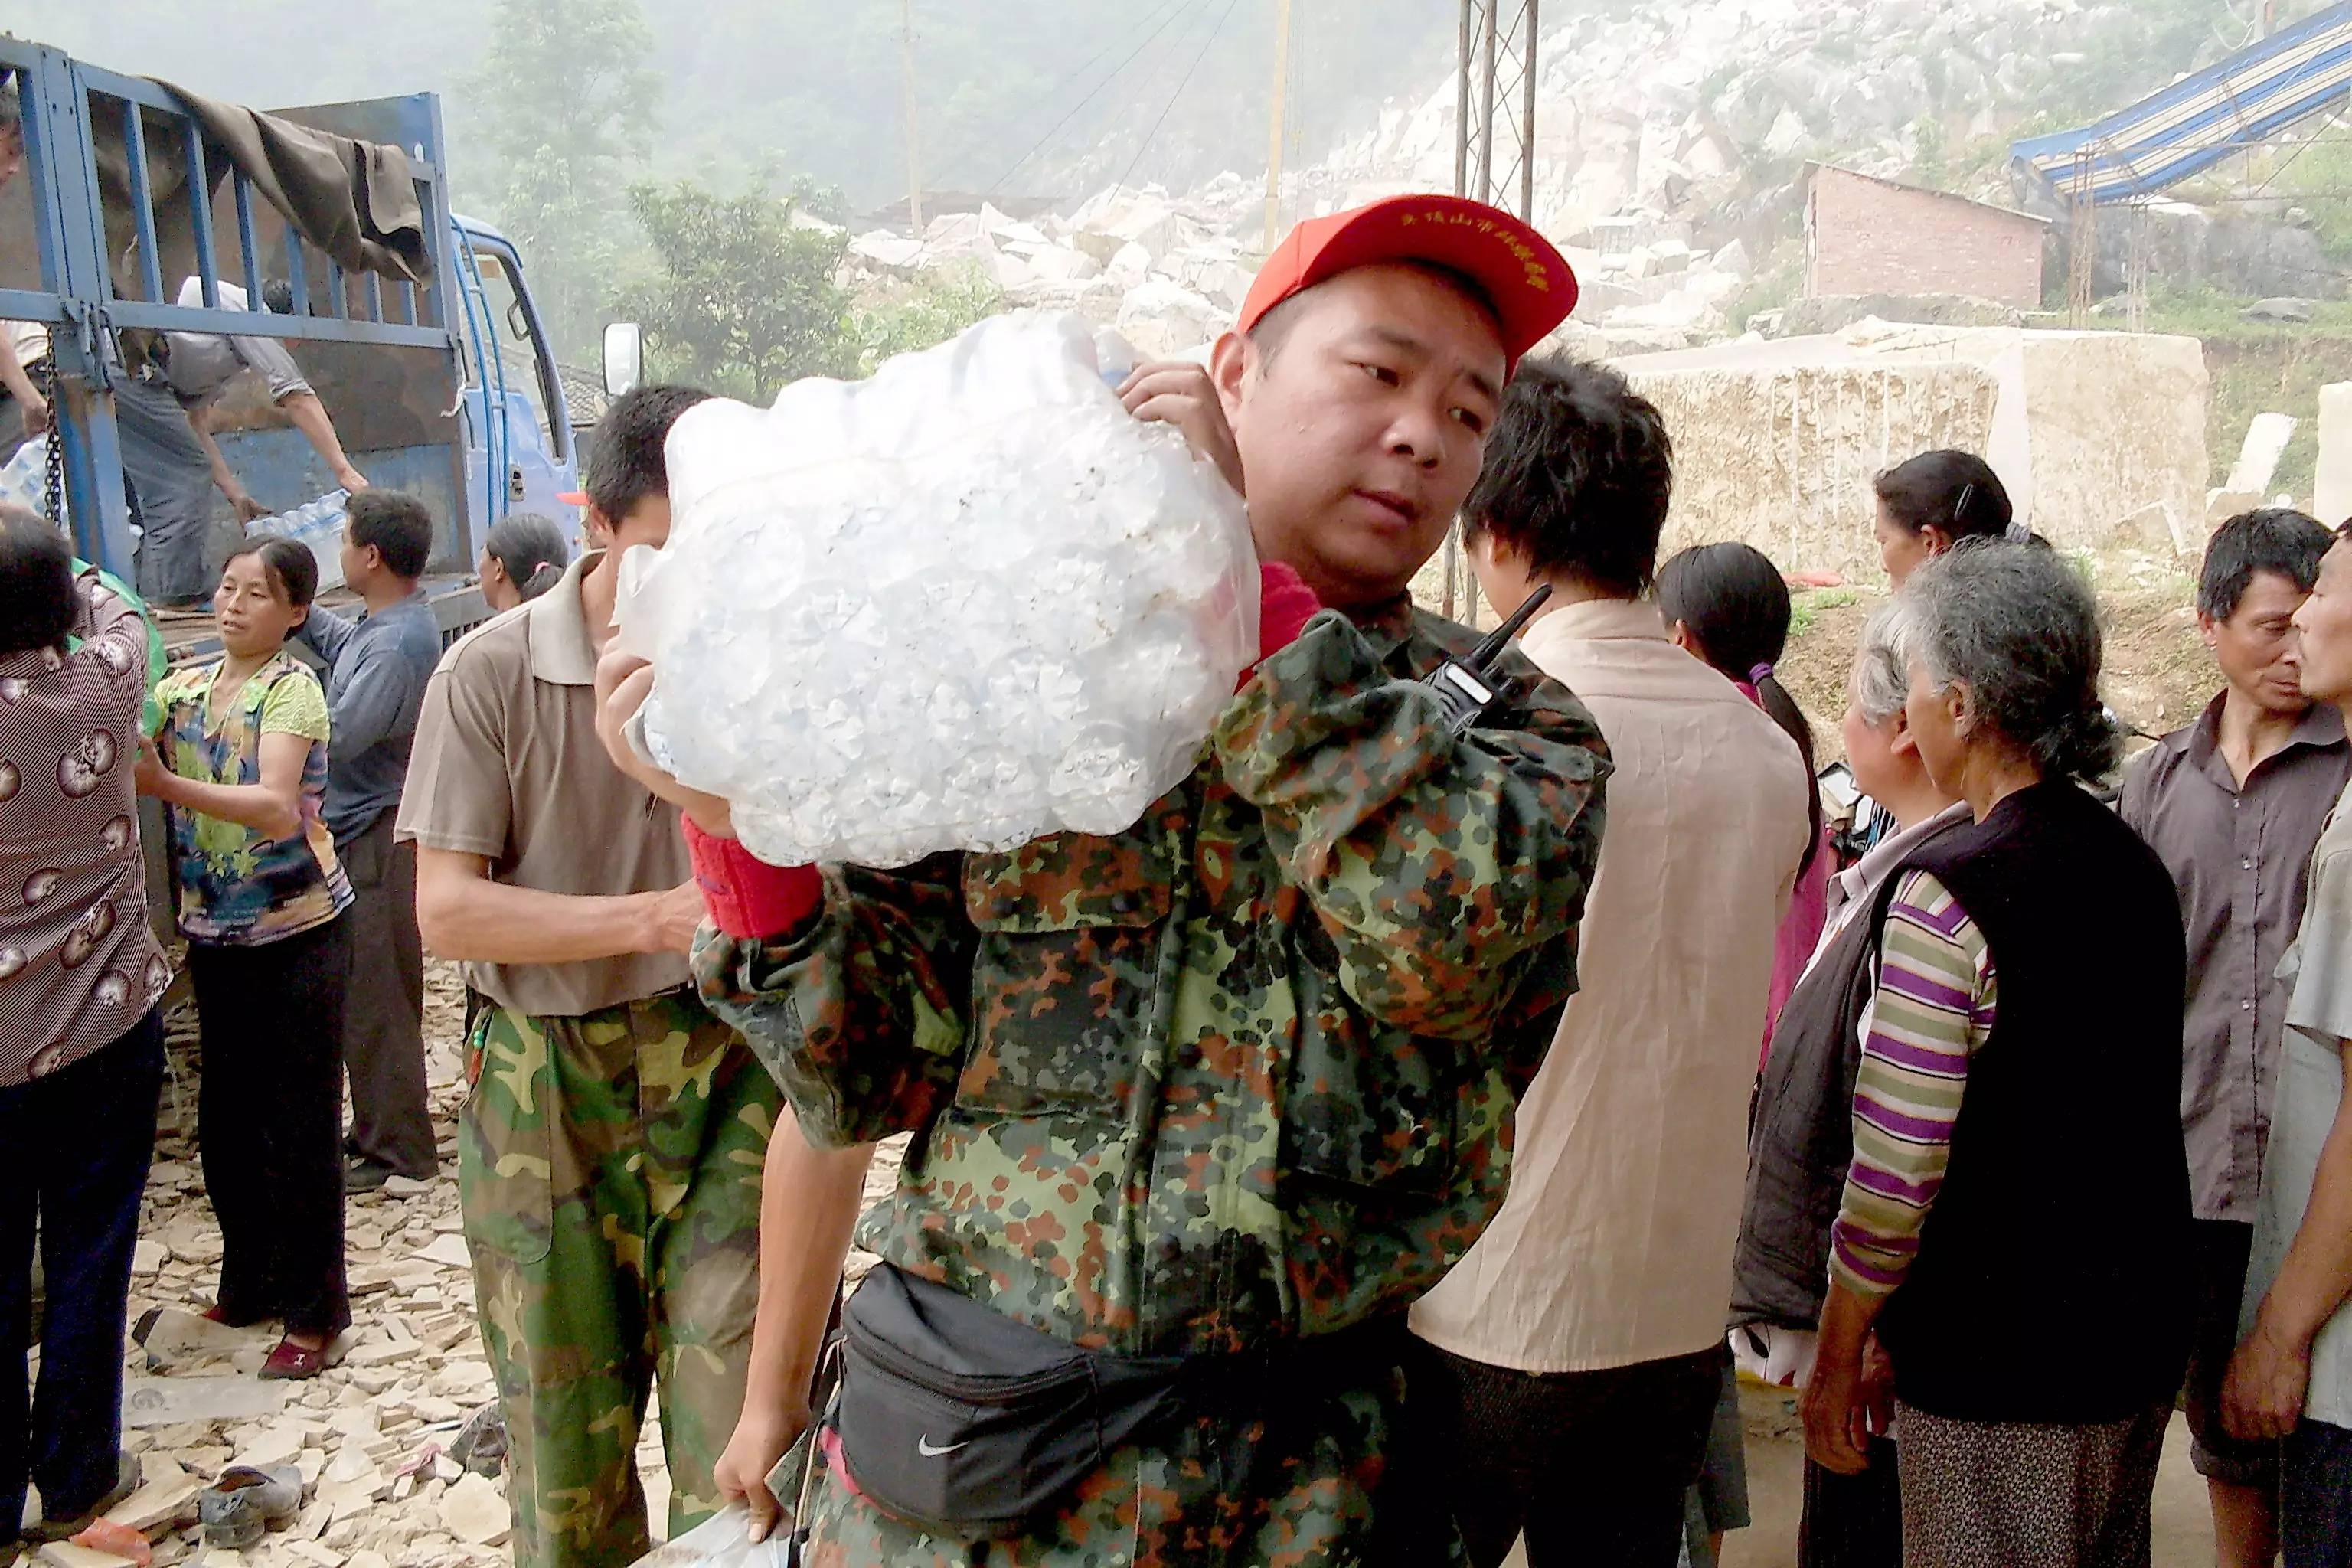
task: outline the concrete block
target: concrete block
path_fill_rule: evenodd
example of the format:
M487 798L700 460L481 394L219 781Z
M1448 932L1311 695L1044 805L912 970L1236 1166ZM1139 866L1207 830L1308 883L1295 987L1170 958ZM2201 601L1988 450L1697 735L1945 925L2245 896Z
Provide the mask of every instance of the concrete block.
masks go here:
M2313 504L2317 520L2331 527L2352 517L2352 383L2337 383L2320 388L2318 408L2318 459Z
M2292 438L2298 422L2294 416L2283 413L2266 412L2256 415L2250 424L2238 458L2222 487L2227 490L2258 492L2268 489L2283 453Z

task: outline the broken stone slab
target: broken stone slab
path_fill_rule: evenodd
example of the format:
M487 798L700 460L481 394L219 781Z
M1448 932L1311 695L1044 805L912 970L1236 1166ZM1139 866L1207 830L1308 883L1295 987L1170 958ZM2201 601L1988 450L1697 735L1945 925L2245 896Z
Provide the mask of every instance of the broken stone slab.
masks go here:
M485 1477L468 1473L448 1488L438 1502L438 1516L444 1527L458 1540L483 1546L493 1546L504 1542L511 1527L511 1513L507 1500L498 1485Z
M2352 516L2352 381L2321 386L2318 396L2318 457L2313 501L2315 514L2323 523L2332 527Z
M237 1462L265 1470L294 1461L304 1447L302 1424L296 1422L279 1422L272 1425L248 1442L240 1453Z
M387 1178L381 1190L394 1197L404 1197L419 1195L433 1192L436 1184L435 1181L428 1179L423 1180L394 1174Z
M438 1236L429 1244L418 1249L417 1257L451 1268L463 1269L470 1268L470 1254L461 1235L447 1234Z
M405 1360L416 1354L419 1348L415 1342L376 1337L350 1349L345 1357L346 1365L361 1369L380 1368L393 1363Z
M226 1356L271 1342L271 1336L261 1328L234 1328L176 1307L158 1307L144 1313L132 1329L131 1338L148 1352L151 1359L169 1360L182 1357Z
M325 1466L320 1475L321 1487L341 1489L363 1482L371 1488L380 1484L381 1479L375 1463L364 1449L355 1443L345 1445Z
M321 1536L333 1518L332 1503L315 1499L305 1504L295 1521L289 1527L289 1532L295 1538L315 1542Z
M155 1447L141 1455L142 1486L156 1486L178 1481L189 1475L185 1468L173 1455L171 1449L201 1441L209 1432L209 1428L191 1426L163 1428L137 1435L156 1443ZM175 1441L172 1436L175 1431L190 1434Z
M75 1544L68 1542L52 1542L41 1545L33 1561L44 1568L141 1568L136 1560L129 1556Z
M273 1415L284 1408L286 1385L236 1376L181 1376L169 1378L133 1377L126 1380L123 1402L123 1424L134 1427L154 1427L196 1420L212 1422L247 1419Z
M197 1500L205 1489L204 1481L182 1472L174 1480L149 1480L105 1514L106 1520L151 1534L196 1518Z
M2279 462L2299 423L2294 416L2281 412L2258 413L2250 423L2238 458L2221 489L2227 491L2258 493L2268 489Z
M134 1243L131 1271L134 1277L147 1277L158 1274L170 1256L168 1248L153 1239L142 1238Z

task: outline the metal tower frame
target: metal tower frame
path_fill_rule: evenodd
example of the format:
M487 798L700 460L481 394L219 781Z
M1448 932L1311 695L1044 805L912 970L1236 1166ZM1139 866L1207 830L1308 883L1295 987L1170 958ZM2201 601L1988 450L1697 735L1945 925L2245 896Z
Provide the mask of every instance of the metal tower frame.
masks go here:
M1533 205L1538 0L1461 0L1458 37L1455 192L1499 206L1531 221Z
M1501 207L1531 223L1534 218L1534 137L1536 118L1538 0L1461 0L1458 34L1457 104L1454 175L1455 193ZM1458 526L1447 535L1443 555L1443 615L1454 619L1459 604L1464 620L1475 624L1478 617L1478 588L1461 550Z

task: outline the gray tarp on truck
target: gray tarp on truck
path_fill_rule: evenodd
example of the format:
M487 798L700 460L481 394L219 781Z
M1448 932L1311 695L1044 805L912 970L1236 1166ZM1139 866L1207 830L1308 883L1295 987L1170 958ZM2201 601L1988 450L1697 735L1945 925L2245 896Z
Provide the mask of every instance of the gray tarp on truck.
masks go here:
M397 146L355 140L248 109L207 99L152 78L182 102L203 130L207 176L215 186L233 163L256 190L308 240L346 269L423 282L431 277L430 253L408 156ZM168 279L194 272L193 232L188 220L185 165L172 127L151 121L146 126L147 163L163 277ZM123 122L111 115L100 118L91 129L107 222L110 257L120 261L137 237ZM233 230L223 254L234 254Z

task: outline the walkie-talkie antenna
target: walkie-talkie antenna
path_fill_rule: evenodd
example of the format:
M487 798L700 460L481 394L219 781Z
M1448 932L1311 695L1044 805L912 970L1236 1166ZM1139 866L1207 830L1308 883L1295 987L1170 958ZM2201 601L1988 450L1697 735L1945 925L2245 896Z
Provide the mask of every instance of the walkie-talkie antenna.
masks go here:
M1551 595L1549 584L1538 585L1527 600L1475 649L1467 659L1448 659L1422 682L1433 692L1444 710L1447 731L1454 735L1481 723L1494 721L1507 710L1519 693L1511 681L1496 678L1495 668L1512 637Z
M1496 628L1474 653L1472 662L1482 668L1488 666L1507 647L1511 638L1552 594L1551 584L1539 584L1517 610Z

